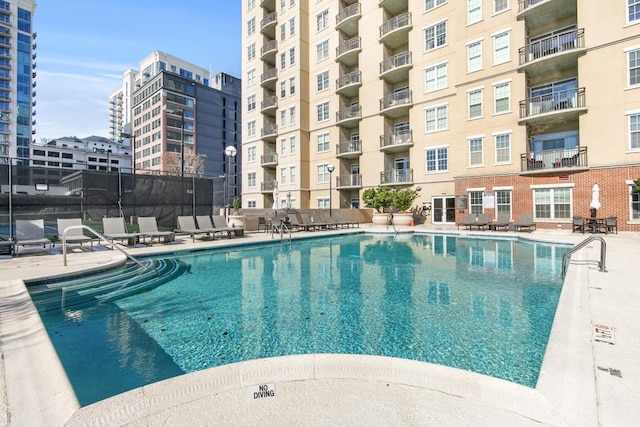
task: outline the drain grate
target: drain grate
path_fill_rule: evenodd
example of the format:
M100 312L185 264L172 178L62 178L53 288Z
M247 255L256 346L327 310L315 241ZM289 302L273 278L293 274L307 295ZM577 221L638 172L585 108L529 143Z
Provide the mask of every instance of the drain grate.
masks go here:
M600 324L594 324L593 335L593 340L597 342L605 343L611 345L615 345L615 333L614 328L606 325Z

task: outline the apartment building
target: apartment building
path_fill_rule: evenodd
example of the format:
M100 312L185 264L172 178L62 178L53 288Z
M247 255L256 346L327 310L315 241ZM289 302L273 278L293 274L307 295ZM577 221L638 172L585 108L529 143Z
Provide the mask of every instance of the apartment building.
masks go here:
M134 172L179 174L183 176L200 175L212 177L224 176L224 183L228 188L227 198L231 200L242 191L238 181L241 153L229 160L224 148L233 147L239 152L241 140L241 80L221 72L211 77L209 71L163 52L154 51L140 62L140 70L127 70L123 75L122 86L111 94L109 100L109 134L116 141L131 140L134 162Z
M29 146L35 138L36 74L36 34L33 30L33 18L36 7L35 1L25 0L0 0L0 159L8 157L15 157L19 158L17 165L27 164L30 152Z
M288 195L294 208L359 208L362 190L380 185L413 187L419 191L418 203L431 207L430 223L455 224L467 213L508 213L516 223L522 213L532 212L540 228L570 228L573 216L589 216L593 185L598 183L601 206L596 215L617 217L620 230L640 230L640 195L634 190L633 181L640 177L640 2L633 0L608 3L606 8L587 0L401 0L357 1L243 0L243 20L243 206L265 208Z

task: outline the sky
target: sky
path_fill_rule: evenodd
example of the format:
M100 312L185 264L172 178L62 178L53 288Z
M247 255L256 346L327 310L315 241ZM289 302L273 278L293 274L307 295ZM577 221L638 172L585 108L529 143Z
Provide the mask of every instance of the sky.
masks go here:
M183 0L175 2L151 0L36 0L33 30L37 35L36 120L36 141L71 136L82 138L94 135L108 137L108 100L110 94L122 86L122 74L129 68L137 70L140 61L156 49L217 73L221 71L241 79L241 0Z

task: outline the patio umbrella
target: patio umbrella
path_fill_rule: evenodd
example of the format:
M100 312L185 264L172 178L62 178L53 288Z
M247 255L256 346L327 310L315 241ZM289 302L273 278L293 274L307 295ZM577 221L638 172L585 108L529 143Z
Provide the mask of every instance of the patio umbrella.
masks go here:
M597 183L596 182L593 186L592 191L592 199L590 205L591 210L592 208L592 217L596 217L596 212L601 206L600 202L599 201L599 191L600 193L599 187Z

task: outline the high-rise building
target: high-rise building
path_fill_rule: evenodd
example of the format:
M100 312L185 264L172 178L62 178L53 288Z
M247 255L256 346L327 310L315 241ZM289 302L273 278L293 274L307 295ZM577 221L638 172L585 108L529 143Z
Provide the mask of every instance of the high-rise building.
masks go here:
M36 60L36 34L33 30L33 17L36 7L35 1L25 0L0 0L0 158L13 157L18 157L17 165L27 164L30 152L30 146L35 134Z
M241 104L240 99L241 83L239 79L222 73L210 77L208 70L194 65L166 53L155 51L140 62L140 71L128 70L124 73L122 86L111 94L109 104L109 137L118 141L131 138L135 160L133 166L135 172L150 171L178 174L182 176L203 175L211 177L225 176L224 186L228 190L226 204L240 193L239 176L240 154L230 160L225 153L225 148L232 146L239 151L241 140Z
M290 195L294 208L362 208L361 195L366 188L381 186L410 187L420 191L417 203L431 209L428 221L434 224L456 224L468 213L508 214L516 223L522 213L532 213L539 228L571 227L573 216L589 216L594 184L598 183L601 206L596 215L617 216L620 230L640 230L640 196L632 182L640 176L640 5L637 1L611 2L605 7L587 0L431 0L327 1L243 0L243 196L244 207L266 208Z

